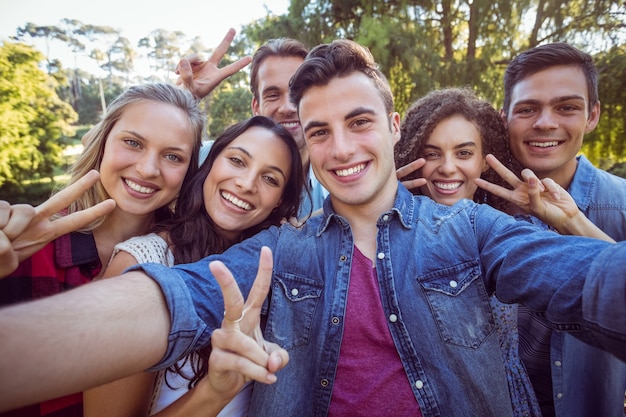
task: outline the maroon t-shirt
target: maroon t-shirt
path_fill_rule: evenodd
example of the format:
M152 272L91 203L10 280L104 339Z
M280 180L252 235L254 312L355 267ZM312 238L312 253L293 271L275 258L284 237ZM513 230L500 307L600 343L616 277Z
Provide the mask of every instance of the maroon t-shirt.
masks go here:
M351 271L344 327L344 331L329 412L329 416L364 416L381 415L404 416L422 416L420 410L394 344L382 306L376 274L371 261L355 247Z

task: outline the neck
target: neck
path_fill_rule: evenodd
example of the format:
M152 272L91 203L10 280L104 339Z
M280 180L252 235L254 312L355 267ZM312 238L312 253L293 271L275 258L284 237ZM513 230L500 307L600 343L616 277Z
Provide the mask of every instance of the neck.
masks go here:
M123 213L119 210L114 210L107 218L105 222L92 232L93 233L100 260L103 266L102 272L103 272L111 257L115 245L132 237L146 234L153 220L153 214L140 216Z

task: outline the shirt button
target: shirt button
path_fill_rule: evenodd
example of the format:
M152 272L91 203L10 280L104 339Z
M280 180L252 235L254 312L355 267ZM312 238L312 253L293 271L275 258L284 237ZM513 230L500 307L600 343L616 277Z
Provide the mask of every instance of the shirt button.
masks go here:
M342 255L341 254L340 259L341 262L345 262L347 259L348 258L344 255Z
M339 324L340 320L338 317L333 317L331 320L332 324L335 325Z
M449 287L456 288L458 285L457 281L453 280L451 280L449 284L451 286Z
M378 253L377 258L381 260L385 258L385 254L383 252L379 252L381 253Z
M422 381L421 380L417 380L415 383L415 387L418 389L422 389L424 385Z
M554 362L554 365L558 367L559 367L561 366L561 362L557 360L557 361Z
M383 217L383 221L387 222L389 220L389 216L388 215L384 215Z
M297 296L299 292L297 288L296 290L295 288L291 290L291 293L293 296Z
M328 379L325 379L325 378L320 381L321 386L326 387L330 384L329 383Z
M393 314L392 313L389 317L389 321L393 323L397 322L397 315Z
M563 394L561 393L559 393L556 395L557 399L561 399L563 396Z

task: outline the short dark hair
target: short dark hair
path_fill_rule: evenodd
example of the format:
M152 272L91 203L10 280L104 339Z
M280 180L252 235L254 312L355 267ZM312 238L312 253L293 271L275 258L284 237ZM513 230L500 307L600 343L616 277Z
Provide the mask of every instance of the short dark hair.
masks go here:
M556 66L566 65L573 66L578 66L583 72L586 80L589 102L589 111L590 113L598 101L598 75L597 70L590 55L564 42L556 42L535 47L521 53L514 58L507 67L504 77L504 97L503 110L507 115L510 110L512 91L516 84L527 77L546 69Z
M306 46L299 41L289 38L278 38L270 40L256 50L251 63L250 82L250 88L255 99L259 101L258 80L258 74L259 68L264 60L272 56L283 57L296 57L301 58L304 60L308 52Z
M462 116L476 127L480 135L483 157L487 154L492 154L507 167L511 167L512 160L508 145L508 134L503 122L497 110L486 100L479 98L471 88L449 88L433 91L413 103L407 111L405 116L401 123L401 138L394 147L395 164L398 168L408 164L421 157L425 145L435 128L443 121L456 115ZM503 211L507 211L508 203L478 187L473 200L481 203L485 202ZM490 169L480 176L488 181L508 188L508 186L494 170ZM420 169L405 178L413 179L422 177ZM413 194L422 194L419 189L414 189Z
M354 72L361 72L371 79L381 95L388 113L392 113L394 109L393 96L388 81L377 65L368 49L353 41L345 39L339 39L327 44L322 44L317 46L310 51L305 60L293 76L290 83L290 99L298 107L303 94L312 87L326 85L334 78L347 76Z

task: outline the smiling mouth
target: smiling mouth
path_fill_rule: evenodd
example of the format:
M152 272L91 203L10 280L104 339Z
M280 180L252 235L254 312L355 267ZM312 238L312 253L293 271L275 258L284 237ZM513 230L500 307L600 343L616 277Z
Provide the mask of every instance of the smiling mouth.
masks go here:
M559 145L561 143L558 141L551 141L547 142L528 142L528 145L532 147L547 148L551 147L555 147Z
M458 181L460 182L433 182L433 185L437 188L448 191L452 191L457 189L461 187L463 183L464 182Z
M334 171L336 175L340 177L344 177L356 174L362 171L366 166L366 165L367 164L363 163L350 168L345 169L337 170Z
M280 124L284 127L289 130L299 127L299 122L281 122Z
M142 186L128 179L124 179L125 184L134 191L135 191L142 194L150 194L155 192L158 190L148 187Z
M239 199L233 195L227 192L223 191L221 193L222 198L223 198L228 201L232 204L242 209L247 211L252 210L252 208L251 204Z

